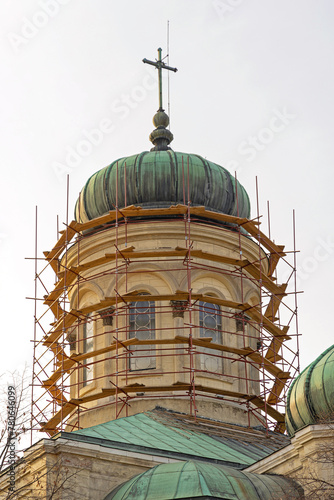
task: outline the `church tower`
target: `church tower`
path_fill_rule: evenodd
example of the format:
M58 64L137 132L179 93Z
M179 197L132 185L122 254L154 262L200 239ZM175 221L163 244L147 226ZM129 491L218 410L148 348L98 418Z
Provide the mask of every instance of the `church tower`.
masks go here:
M291 339L289 326L283 326L278 312L288 284L280 284L275 276L278 262L285 259L284 247L276 244L260 230L259 219L250 219L250 202L246 191L234 176L221 166L198 155L173 151L170 146L173 138L162 102L162 70L177 70L164 64L159 48L157 61L143 61L156 67L159 73L159 108L153 119L155 128L150 135L152 150L116 160L90 177L82 189L75 207L75 220L69 224L51 251L45 253L45 259L57 275L55 289L45 297L45 304L55 316L51 329L35 346L34 357L43 368L43 375L35 376L37 398L45 398L45 405L34 405L33 425L53 436L59 430L72 431L132 415L160 406L198 418L203 417L249 426L262 425L284 431L284 399L289 380L296 374L284 344Z

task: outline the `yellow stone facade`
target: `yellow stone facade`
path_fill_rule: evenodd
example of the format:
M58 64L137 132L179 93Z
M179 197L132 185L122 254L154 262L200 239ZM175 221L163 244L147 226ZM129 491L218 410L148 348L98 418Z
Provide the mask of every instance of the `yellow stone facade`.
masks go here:
M333 498L334 480L334 428L333 424L320 424L310 425L298 431L292 439L290 445L249 467L246 471L264 474L278 474L290 477L296 480L303 486L306 498L311 500L321 498L325 500Z
M97 305L111 297L118 297L112 320L104 321L100 314L106 313L103 308L92 313L93 350L101 349L111 344L117 338L121 342L129 338L129 320L128 305L122 302L124 295L134 293L168 296L168 300L155 302L155 340L171 340L178 336L200 338L199 315L198 308L179 310L182 304L174 305L170 302L179 291L230 301L257 304L261 301L259 287L244 272L242 276L235 266L219 262L220 255L234 259L244 258L252 262L261 260L262 273L268 273L268 262L264 254L251 239L230 229L199 222L191 222L191 226L182 221L143 220L87 234L69 249L61 262L68 267L82 265L110 254L114 255L117 246L117 262L105 263L81 274L85 278L69 292L71 309L81 309ZM116 410L115 396L108 396L102 401L87 403L86 407L92 410L80 415L80 427L85 427L111 420L119 416L129 415L152 408L159 404L177 411L189 412L189 398L174 391L166 390L148 395L140 386L168 387L174 384L189 383L189 348L182 344L154 346L150 347L155 366L151 369L131 370L130 354L119 344L118 358L108 353L89 359L92 380L87 383L83 381L85 368L77 369L71 377L71 398L79 398L116 385L120 387L138 383L138 389L129 406ZM256 367L240 362L234 354L195 347L193 357L196 383L207 388L259 394L259 373ZM237 316L240 311L218 306L221 312L222 344L234 348L250 347L257 350L258 330L246 322L238 326ZM202 396L196 396L196 405L199 415L247 424L248 420L243 403L238 404ZM200 250L216 257L217 261L201 259L194 257L190 260L170 257L160 257L158 253L187 248L191 240L191 253ZM71 352L84 352L84 325L77 327ZM122 257L122 251L132 249L138 256L127 263ZM140 259L140 252L149 252L153 256ZM212 369L211 373L205 373L205 362ZM70 421L75 426L76 415ZM252 419L255 426L258 419ZM95 406L100 409L92 411Z
M52 439L43 439L24 452L24 460L16 467L16 477L15 492L11 498L16 499L37 499L72 500L76 499L89 500L101 500L114 488L121 483L142 472L161 463L172 462L176 460L128 452L124 452L93 444L71 442L63 438ZM6 469L0 476L0 500L4 500L8 498L9 477Z

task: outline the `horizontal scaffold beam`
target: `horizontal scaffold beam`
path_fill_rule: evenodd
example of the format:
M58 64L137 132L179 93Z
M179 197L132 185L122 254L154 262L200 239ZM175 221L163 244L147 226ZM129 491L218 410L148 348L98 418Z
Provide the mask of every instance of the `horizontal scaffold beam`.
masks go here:
M284 414L282 414L263 400L260 396L233 391L215 388L205 387L201 385L196 385L181 383L178 382L172 385L161 386L148 386L141 384L127 385L115 388L103 389L99 392L87 395L80 398L74 398L64 404L60 410L47 422L42 425L40 431L48 433L52 435L57 432L57 426L77 408L90 402L105 398L111 396L115 396L119 391L129 396L138 392L150 393L173 392L182 392L190 394L194 391L197 393L212 394L245 401L250 403L260 410L266 410L269 415L280 424L283 425L285 420Z
M246 259L237 259L224 256L199 250L193 250L189 253L189 249L178 247L168 250L135 251L134 247L122 249L118 252L124 260L156 259L161 259L169 257L176 257L182 259L186 258L188 255L192 258L202 259L229 265L242 269L248 273L262 285L268 289L280 303L288 284L278 285L254 264ZM81 265L71 267L64 272L54 289L46 298L44 304L48 305L57 312L56 306L57 300L77 279L82 278L81 273L115 261L117 255L115 250L115 253L108 253L104 256Z
M163 345L189 345L190 341L189 337L177 335L173 338L162 339L142 340L135 338L117 342L115 341L108 346L82 354L73 354L69 357L63 353L64 357L63 361L58 368L42 385L46 388L50 388L66 373L70 372L72 368L80 365L82 361L115 351L116 349L127 348L128 346L135 345L143 346L148 345L152 346ZM251 359L255 363L261 365L270 374L277 378L287 380L291 374L284 372L278 367L270 361L261 355L259 351L255 351L251 347L241 348L237 348L212 342L212 338L191 338L192 345L200 347L234 354Z
M116 304L116 301L125 303L125 304L138 301L147 301L147 295L142 295L136 290L118 297L106 298L98 303L79 309L81 310L73 309L66 313L64 317L59 319L54 325L52 331L44 338L43 345L50 346L60 338L63 333L79 319L84 319L89 313L99 311ZM260 325L275 337L285 340L291 339L287 334L289 327L287 326L280 328L269 319L262 315L260 310L256 307L246 302L242 303L230 300L218 298L203 294L191 294L191 299L193 302L202 301L245 312L253 320ZM189 296L188 292L177 291L173 294L153 294L149 296L150 302L178 300L185 301L189 300Z
M218 213L208 210L203 206L193 207L189 207L185 205L178 205L167 208L151 209L133 206L129 206L117 211L111 211L104 215L84 223L80 223L73 221L69 224L51 251L44 253L46 260L49 261L55 271L57 272L55 263L75 234L113 222L117 219L124 218L130 219L140 217L172 216L177 215L185 215L196 216L236 225L242 227L270 252L270 275L271 277L277 265L279 258L285 256L284 250L284 246L277 245L273 242L263 233L259 229L259 223L248 219Z

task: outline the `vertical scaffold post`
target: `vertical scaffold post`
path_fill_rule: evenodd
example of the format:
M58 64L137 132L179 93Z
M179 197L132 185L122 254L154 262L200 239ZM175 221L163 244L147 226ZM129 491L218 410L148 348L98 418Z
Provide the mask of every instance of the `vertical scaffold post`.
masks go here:
M243 270L240 266L239 270L240 276L240 300L242 304L244 301L244 277ZM243 363L244 364L245 382L245 390L248 395L249 392L248 373L249 371L248 366L248 362L245 357ZM241 237L241 227L242 226L238 225L238 232L239 254L239 259L242 260L243 258L242 242ZM240 217L239 205L238 188L237 172L235 170L235 187L237 207L237 216ZM242 328L243 348L248 344L249 340L246 343L245 320L244 314L242 317ZM247 412L248 424L250 427L250 406L248 400L246 403L247 408Z
M80 323L77 321L75 338L75 342L76 352L79 347ZM77 279L77 286L76 284L77 290L77 308L79 311L80 301L80 275L78 272ZM81 265L80 264L80 246L81 238L79 237L77 241L77 266ZM77 411L77 425L80 430L80 407L78 404ZM79 391L80 389L78 371L77 373L77 382L76 386L77 396L79 399ZM78 206L78 210L79 222L81 219L81 205L79 202ZM79 200L81 195L81 191L79 194Z
M295 320L296 336L297 364L298 362L297 368L298 374L300 371L299 348L299 332L298 315L298 311L297 288L297 261L296 238L296 228L295 211L293 208L293 237L294 259L294 287L295 309Z
M258 240L259 262L259 294L260 292L259 308L260 312L259 337L261 344L263 344L263 302L262 287L262 270L261 247L261 243L260 220L259 199L258 184L258 179L256 175L256 199L257 211L258 233ZM266 377L265 372L264 365L263 363L260 371L264 380L262 381L264 390L263 391L264 411L266 432L268 433L268 419L267 410L266 387Z
M58 352L58 345L56 348L58 353L59 351L60 353L61 378L60 389L61 418L61 430L63 430L63 409L65 401L64 396L65 387L64 386L64 353L66 334L65 313L63 316L63 323L62 334L60 342L60 349ZM68 245L69 241L68 230L68 224L69 202L69 174L67 174L66 191L66 217L65 240L65 250L67 250ZM67 251L65 251L64 274L64 279L63 302L63 310L66 311L66 284L67 278L68 260ZM57 394L57 389L55 389Z
M193 335L193 316L192 293L191 250L192 245L191 240L191 222L190 205L191 205L190 194L189 161L189 155L187 161L187 193L188 197L187 204L187 222L186 226L187 242L187 281L188 291L189 313L189 354L190 376L190 414L193 414L196 421L197 409L196 405L195 382L195 365L194 358Z
M30 432L30 436L31 446L33 443L33 431L34 399L34 395L35 373L36 353L37 327L37 267L38 243L38 209L36 205L35 210L35 234L34 251L35 255L34 264L34 272L35 276L34 281L34 317L33 340L33 367L32 372L31 395L31 409Z
M119 168L119 164L117 160L116 167L116 203L115 210L116 208L115 235L115 320L115 335L116 339L115 364L116 368L115 373L115 413L117 419L118 417L118 383L119 361L119 347L118 342L119 322L118 299L118 227L119 223L118 200L118 190Z

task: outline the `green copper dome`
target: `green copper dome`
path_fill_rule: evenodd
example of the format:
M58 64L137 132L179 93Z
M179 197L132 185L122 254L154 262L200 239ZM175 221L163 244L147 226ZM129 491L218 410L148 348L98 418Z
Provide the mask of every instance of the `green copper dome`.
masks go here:
M241 217L250 217L250 204L248 196L245 190L226 169L197 155L177 152L166 150L145 152L118 160L94 174L89 178L81 192L76 204L75 217L78 222L85 222L100 216L114 209L117 203L120 209L126 206L133 205L149 208L168 207L172 205L188 203L188 197L192 206L205 206L208 210ZM188 178L188 163L189 165L189 181Z
M292 436L300 429L308 425L316 423L334 416L334 344L324 352L312 363L296 378L291 386L287 397L286 420L286 427L290 436Z
M205 463L190 461L158 465L133 478L119 486L106 496L104 500L170 500L177 499L190 500L195 499L256 500L266 500L282 498L287 498L291 500L304 498L302 490L296 483L289 479L274 475L263 475L244 472L232 468Z

